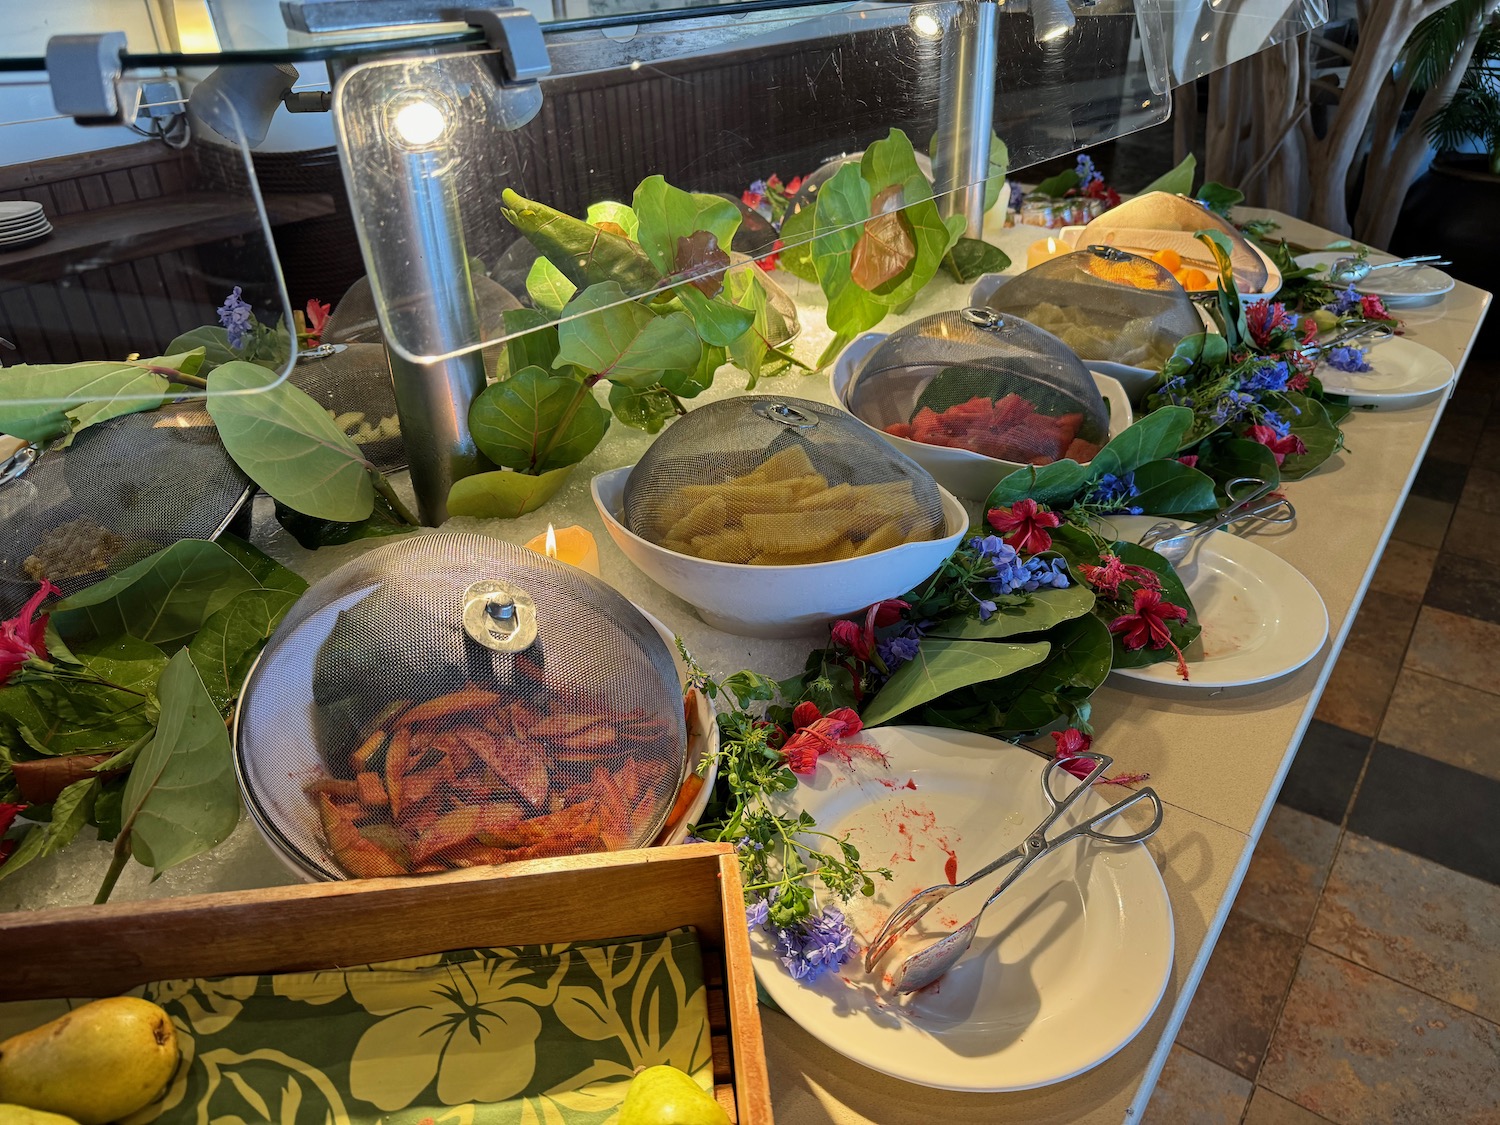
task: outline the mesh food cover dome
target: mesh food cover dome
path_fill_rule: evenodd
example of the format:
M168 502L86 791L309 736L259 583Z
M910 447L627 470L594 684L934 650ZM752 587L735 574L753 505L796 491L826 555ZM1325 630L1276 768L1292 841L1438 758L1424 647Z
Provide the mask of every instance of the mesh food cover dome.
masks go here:
M359 344L324 344L299 354L297 362L289 376L291 382L311 396L332 415L336 424L361 450L367 459L384 473L407 465L406 450L402 441L393 385L385 349L379 342Z
M1191 299L1164 266L1137 255L1105 247L1090 247L1084 250L1050 259L1002 285L984 302L987 308L1024 319L1053 334L1082 358L1157 369L1168 360L1180 339L1203 331L1203 323Z
M675 421L632 470L624 490L624 523L632 533L671 551L713 561L759 565L803 565L872 554L904 543L938 538L945 523L939 489L928 472L834 407L802 399L751 395L708 404Z
M421 873L542 856L643 846L653 841L669 814L688 760L683 696L669 647L642 614L604 582L535 552L481 535L435 532L376 549L314 584L277 628L246 684L235 725L236 762L247 804L262 829L300 870L323 879Z
M1065 458L1087 462L1108 439L1108 415L1096 384L1080 360L1059 339L1017 316L1003 316L985 307L925 317L896 331L873 349L853 379L846 401L852 414L868 425L892 435L932 445L962 448L998 459L1025 464L1044 464Z
M1151 192L1128 201L1098 216L1085 227L1077 243L1081 246L1106 245L1147 257L1165 257L1171 269L1194 269L1206 275L1202 290L1212 291L1219 271L1208 248L1193 236L1199 230L1214 229L1228 237L1236 286L1244 294L1263 292L1270 278L1265 263L1234 226L1188 197L1162 192ZM1185 286L1197 292L1198 286Z

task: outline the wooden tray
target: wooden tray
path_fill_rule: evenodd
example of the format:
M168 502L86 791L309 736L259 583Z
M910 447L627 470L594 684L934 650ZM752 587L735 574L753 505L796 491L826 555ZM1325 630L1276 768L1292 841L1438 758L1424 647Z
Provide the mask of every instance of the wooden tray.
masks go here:
M770 1125L772 1114L738 864L729 844L698 844L529 861L425 877L358 880L122 904L0 914L0 1001L113 995L156 980L325 969L465 948L598 940L694 926L704 951L716 1095L738 1125Z

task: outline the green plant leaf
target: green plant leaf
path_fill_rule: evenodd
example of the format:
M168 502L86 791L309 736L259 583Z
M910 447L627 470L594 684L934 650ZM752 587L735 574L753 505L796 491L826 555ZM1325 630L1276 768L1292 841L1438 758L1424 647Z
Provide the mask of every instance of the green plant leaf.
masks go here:
M196 375L205 376L221 364L243 358L229 345L227 329L216 325L204 325L192 329L174 338L165 349L165 354L170 355L202 348L204 352L204 360Z
M155 644L126 634L112 637L96 637L78 642L73 649L75 656L86 669L103 679L126 689L154 696L159 678L167 663L167 659Z
M603 223L612 223L622 229L627 237L638 240L638 218L635 212L630 206L614 201L602 201L590 205L586 214L585 220L589 225L597 226Z
M554 317L559 314L568 301L577 293L578 287L545 256L540 256L533 263L528 272L525 283L528 294L539 311Z
M1009 158L1008 147L1002 139L992 132L990 142L988 173L985 181L984 200L984 212L989 212L997 204L1009 167ZM929 143L928 154L935 162L937 156L938 136L935 132Z
M1002 678L1036 665L1046 658L1050 647L1045 643L1021 644L931 638L923 641L918 655L897 670L866 707L863 716L866 726L875 726L952 691L978 683Z
M0 868L0 879L12 875L35 859L55 853L72 841L88 821L101 786L100 778L95 777L77 781L66 787L53 803L51 820L32 828L11 856Z
M608 400L612 412L623 424L654 434L659 432L666 421L678 414L676 405L665 391L659 388L651 388L639 391L627 386L614 384L610 389Z
M356 444L336 426L334 420L316 400L288 382L276 383L274 374L252 363L238 361L218 367L210 376L207 406L225 446L240 468L274 499L306 515L341 522L361 521L372 513L375 493L371 467Z
M658 316L630 299L616 282L595 283L568 304L564 312L566 318L559 326L560 348L557 363L568 363L590 373L643 391L660 381L664 372L692 373L698 367L702 346L691 319L680 311Z
M510 471L501 471L477 474L457 480L450 490L448 503L449 517L489 518L514 518L535 510L544 504L562 487L573 467L569 465L536 476Z
M1089 479L1096 480L1106 474L1122 475L1136 470L1149 462L1175 457L1185 435L1193 423L1194 413L1186 407L1166 406L1154 411L1136 422L1109 441L1089 464Z
M929 630L927 635L941 638L971 640L997 640L1019 635L1042 632L1064 622L1091 612L1095 603L1093 592L1083 583L1075 581L1073 585L1062 589L1044 589L1031 594L1013 595L998 599L996 612L986 622L974 617L941 621Z
M1147 185L1138 194L1142 195L1155 191L1167 192L1172 194L1191 195L1193 182L1196 172L1196 158L1190 153L1182 162Z
M529 366L551 369L555 360L559 346L557 330L554 321L566 301L565 297L553 310L535 309L513 309L502 312L502 322L507 338L504 347L504 357L497 375L501 380ZM570 285L567 297L572 297L572 289Z
M746 390L753 390L761 376L779 374L792 364L781 350L788 346L801 328L795 319L789 320L770 298L762 272L757 268L731 271L728 280L728 291L735 304L749 311L752 316L751 328L728 347L728 354L735 364L749 374Z
M175 654L162 675L159 690L162 712L155 737L137 759L126 785L123 800L124 831L130 834L130 849L137 861L152 868L156 875L223 842L238 824L240 806L229 737L222 718L186 649Z
M1004 251L982 240L960 237L943 259L944 266L957 282L964 283L971 281L985 274L1002 272L1013 263Z
M1067 169L1038 183L1032 194L1053 199L1059 199L1065 197L1069 191L1076 189L1080 186L1080 178L1076 169Z
M850 337L874 327L887 313L886 305L854 282L850 270L850 258L870 212L873 195L857 164L849 164L842 167L820 190L813 220L814 237L810 252L819 283L828 301L827 324L840 337Z
M253 545L233 535L226 534L220 536L214 541L244 567L262 587L286 591L298 595L306 591L309 585L303 578Z
M1195 232L1195 237L1209 249L1219 269L1216 299L1219 325L1228 351L1233 353L1249 336L1245 311L1235 282L1231 243L1225 232L1215 229L1206 229Z
M1134 483L1138 493L1130 502L1132 506L1138 506L1151 515L1178 515L1213 508L1215 504L1215 485L1212 478L1200 470L1185 465L1174 459L1164 459L1145 463L1134 470Z
M503 213L575 287L583 288L599 282L613 281L634 296L652 291L660 284L660 275L640 245L631 239L610 233L542 204L528 200L507 188L502 193Z
M48 441L120 415L154 409L162 405L174 372L193 375L203 363L203 353L190 351L128 362L109 361L68 364L18 365L0 368L0 432L31 442Z
M84 681L51 679L41 682L14 684L0 691L0 726L36 754L51 756L112 751L128 745L150 731L155 715L149 703L141 697Z
M1041 466L1030 466L1014 471L999 482L986 501L985 508L1008 507L1021 499L1030 498L1044 505L1068 505L1091 479L1091 467L1066 459Z
M1343 447L1344 434L1332 421L1323 405L1310 397L1297 392L1287 392L1280 396L1290 405L1280 412L1290 422L1290 432L1301 439L1308 449L1305 454L1288 454L1280 467L1281 479L1289 481L1300 480L1315 470Z
M1214 479L1216 486L1216 502L1212 507L1215 511L1229 500L1222 487L1230 480L1245 477L1263 480L1275 487L1280 483L1280 471L1270 450L1265 446L1248 439L1225 435L1217 435L1199 447L1199 467Z
M870 187L872 202L895 185L901 185L902 216L910 225L917 250L910 272L903 273L895 285L879 289L878 296L889 305L898 306L912 299L933 279L953 239L932 198L931 184L917 164L911 143L902 131L893 129L887 137L867 148L861 162L861 174Z
M479 449L498 466L535 474L577 463L597 446L608 427L610 414L598 404L589 388L576 378L552 374L538 367L527 367L502 382L487 387L472 403L469 414L470 430Z
M184 539L64 600L54 608L51 618L61 636L74 648L91 637L114 638L127 635L162 646L192 636L206 619L243 591L260 587L258 581L242 564L215 542Z
M236 700L252 665L274 630L298 599L297 594L277 589L259 589L241 593L207 620L188 646L188 653L216 707L223 713Z
M1229 219L1232 208L1245 200L1244 194L1239 190L1214 181L1207 181L1199 188L1196 198L1205 204L1209 210L1223 218Z
M732 202L719 196L686 192L668 184L662 176L654 175L642 181L634 193L633 208L638 220L637 237L641 247L658 271L666 277L681 270L679 241L702 231L712 235L716 245L726 253L742 220L739 208Z
M784 219L780 231L783 248L779 253L778 267L807 282L817 283L818 277L813 257L813 240L815 228L816 198L813 204L799 209L794 213L789 212Z
M346 544L366 539L404 534L414 530L413 526L396 513L384 496L377 494L372 512L365 520L346 522L325 520L300 513L278 502L274 508L277 521L304 549L316 550L322 547Z
M1176 346L1164 369L1163 376L1168 379L1183 375L1195 370L1210 371L1226 363L1229 357L1229 349L1224 337L1216 333L1205 332L1183 338Z

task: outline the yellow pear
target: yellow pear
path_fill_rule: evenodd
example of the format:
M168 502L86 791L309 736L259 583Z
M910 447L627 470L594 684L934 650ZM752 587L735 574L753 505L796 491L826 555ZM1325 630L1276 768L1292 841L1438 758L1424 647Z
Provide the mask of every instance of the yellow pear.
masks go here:
M658 1065L641 1070L632 1080L621 1108L617 1125L730 1125L730 1118L713 1096L707 1093L686 1073L670 1066Z
M161 1094L175 1072L179 1057L175 1029L166 1013L153 1003L135 997L116 997L88 1003L51 1022L0 1043L0 1100L71 1117L81 1125L105 1125L140 1110Z
M79 1125L73 1118L17 1105L0 1104L0 1125Z

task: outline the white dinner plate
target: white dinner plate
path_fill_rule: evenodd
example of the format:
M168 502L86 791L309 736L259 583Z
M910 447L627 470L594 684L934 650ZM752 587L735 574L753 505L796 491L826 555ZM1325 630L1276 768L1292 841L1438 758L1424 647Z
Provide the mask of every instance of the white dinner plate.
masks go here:
M1185 652L1191 679L1180 680L1173 659L1140 668L1115 669L1113 675L1192 689L1215 689L1251 685L1274 680L1303 666L1321 650L1329 629L1325 603L1310 582L1289 563L1254 542L1222 530L1201 537L1176 569L1197 612L1203 633ZM1147 516L1109 516L1105 521L1119 538L1134 543L1160 518Z
M1377 408L1414 405L1449 387L1455 377L1454 368L1448 360L1433 350L1403 337L1392 337L1372 343L1366 351L1365 361L1372 369L1367 372L1344 372L1321 361L1316 373L1326 392L1348 396L1351 405ZM1362 346L1361 342L1355 341L1353 346Z
M895 876L867 899L857 895L844 907L855 931L857 950L845 965L811 983L793 981L760 928L751 933L757 978L778 1007L816 1038L859 1064L906 1081L938 1088L979 1092L1033 1088L1073 1077L1110 1057L1139 1032L1161 999L1173 962L1172 910L1160 873L1145 846L1071 842L1040 860L988 909L969 953L943 979L912 995L896 994L886 982L894 966L915 947L964 923L1001 878L957 892L928 914L869 975L862 968L863 948L895 906L924 886L960 879L1019 843L1048 811L1039 781L1045 759L1018 746L972 733L925 727L889 727L861 733L887 756L887 765L856 752L851 765L823 755L815 775L786 796L814 815L819 831L849 836L867 866L891 868ZM1079 801L1077 816L1102 810L1127 791L1104 786ZM1068 776L1056 782L1060 792L1078 783Z
M0 201L0 222L4 222L19 219L28 219L44 213L42 204L32 201L19 200L21 201Z
M1418 265L1399 269L1374 271L1354 286L1358 293L1378 296L1394 308L1403 305L1415 306L1435 302L1454 288L1456 283L1451 276L1431 266ZM1304 254L1295 258L1297 265L1304 268L1327 267L1340 258L1351 256L1350 252L1334 252L1324 251ZM1367 257L1372 265L1400 260L1395 255L1372 251Z

